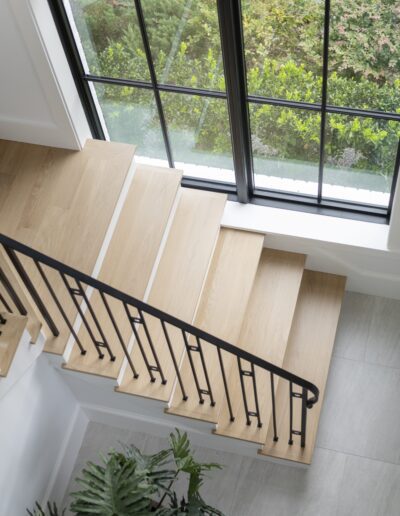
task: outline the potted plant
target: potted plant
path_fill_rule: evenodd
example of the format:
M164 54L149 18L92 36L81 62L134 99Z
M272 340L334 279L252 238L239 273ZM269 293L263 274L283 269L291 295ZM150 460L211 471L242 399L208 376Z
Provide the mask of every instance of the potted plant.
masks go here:
M218 515L223 516L221 512L207 504L199 493L206 473L214 469L221 469L220 465L213 463L199 463L194 459L187 434L177 430L169 435L169 447L153 455L145 455L134 445L122 445L122 452L112 450L105 456L101 456L101 464L88 463L77 480L81 487L79 491L71 493L72 501L70 509L75 515L82 516L90 514L100 516L136 516L153 515L168 516L185 514L198 515ZM63 516L64 512L59 512L56 506L48 504L48 514L37 504L33 512L27 511L32 516ZM187 494L179 499L173 486L182 473L188 476Z

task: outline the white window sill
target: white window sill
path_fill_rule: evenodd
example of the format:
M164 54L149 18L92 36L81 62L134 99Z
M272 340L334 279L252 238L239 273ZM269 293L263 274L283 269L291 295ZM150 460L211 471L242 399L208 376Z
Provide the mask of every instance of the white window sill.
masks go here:
M318 241L389 252L387 245L389 230L389 225L367 222L289 210L251 204L244 204L228 201L223 216L222 223L224 227L255 231L264 233Z

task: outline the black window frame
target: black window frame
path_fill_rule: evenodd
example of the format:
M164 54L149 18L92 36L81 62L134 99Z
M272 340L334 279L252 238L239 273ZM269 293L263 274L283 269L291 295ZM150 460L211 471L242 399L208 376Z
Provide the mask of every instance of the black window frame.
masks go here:
M231 133L234 169L236 184L183 176L182 186L227 193L230 199L245 203L251 203L280 208L380 223L389 224L400 166L400 139L398 144L388 208L327 198L322 195L324 166L326 114L330 113L395 121L400 122L400 114L329 105L327 99L330 14L330 0L325 0L323 53L322 58L322 89L321 102L313 104L248 94L247 87L244 42L242 27L241 0L216 0L218 14L226 87L226 91L217 91L158 83L146 27L146 23L140 0L133 0L136 10L150 75L150 82L91 75L85 72L63 0L48 0L49 5L86 115L93 138L106 140L102 124L88 83L116 84L153 90L169 166L174 168L174 159L163 109L160 92L169 92L223 99L227 100ZM250 103L271 105L313 111L321 114L320 149L318 172L318 195L314 196L257 188L254 183L254 175L249 110Z

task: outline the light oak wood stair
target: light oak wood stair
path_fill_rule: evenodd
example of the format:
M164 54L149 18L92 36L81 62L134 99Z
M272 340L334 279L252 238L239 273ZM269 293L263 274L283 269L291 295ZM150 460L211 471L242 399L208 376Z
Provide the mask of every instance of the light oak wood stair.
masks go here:
M120 216L99 274L98 279L137 298L143 299L175 199L182 175L179 171L139 165L136 170ZM88 353L83 357L76 345L64 368L117 379L124 355L121 346L115 346L116 361L98 360L98 354L85 327L81 326L78 336ZM94 310L104 322L103 330L107 339L115 339L115 334L110 320L107 316L104 305L99 295L96 292L90 300ZM118 320L122 322L120 328L123 339L128 343L131 330L129 322L123 315L123 306L109 299L110 307Z
M282 366L288 341L289 334L296 305L305 263L305 255L272 250L264 248L260 261L238 341L241 348L280 367ZM264 424L260 429L254 420L251 425L246 425L245 413L242 408L242 395L238 367L233 367L228 382L232 394L232 403L236 421L230 422L227 404L220 415L215 433L221 435L263 444L267 436L268 425ZM270 378L267 372L258 375L259 402L264 421L269 421L271 416ZM249 391L250 399L253 399Z
M195 319L194 325L230 343L237 344L240 330L256 272L264 239L264 235L254 233L222 228L219 237ZM210 405L208 398L205 403L200 404L197 390L193 377L188 355L186 353L181 366L183 384L186 386L187 401L183 401L181 389L177 387L167 412L171 414L217 423L218 413L224 397L224 391L217 349L210 346L204 346L204 358L215 405ZM199 353L191 353L195 368L200 373L199 382L207 390L207 380L204 374ZM225 357L225 367L229 371L233 357Z
M17 314L28 317L26 322L27 330L30 335L30 341L32 344L36 343L42 328L40 317L35 306L30 299L20 279L15 275L13 267L8 257L2 248L0 248L0 273L4 274L10 284L11 289L13 290L22 306L23 307L18 307L8 291L6 289L4 285L0 282L0 311Z
M103 241L119 196L132 163L135 147L131 145L89 139L81 152L3 140L0 141L0 232L86 273L92 274ZM55 339L44 325L43 330L47 338L45 346L45 352L60 356L64 353L70 332L54 303L34 264L22 257L22 262L37 288L39 294L54 316L60 335ZM77 314L69 295L56 272L46 269L56 294L69 318L74 321Z
M68 370L113 379L116 392L163 403L167 414L192 419L207 423L217 439L232 438L253 443L263 455L307 464L311 462L345 283L344 277L305 270L305 255L264 248L264 234L220 227L226 199L224 194L181 188L182 172L138 164L128 189L122 209L98 273L100 281L225 341L240 349L312 382L320 389L320 400L307 414L307 445L302 449L298 437L289 445L288 425L289 411L288 381L275 376L274 386L279 440L273 441L271 378L268 371L256 371L258 398L262 426L252 416L250 425L246 424L240 376L236 356L207 344L203 344L204 365L194 338L188 342L193 348L189 356L181 331L172 325L168 329L175 361L174 365L160 320L146 315L146 322L160 366L167 382L160 382L160 371L149 372L121 302L108 296L110 307L119 323L120 335L138 374L133 374L101 297L97 291L85 290L115 356L112 362L107 355L101 360L83 324L77 334L87 352L83 356L75 342L63 367ZM38 222L33 230L42 234L42 239L25 237L25 242L87 273L92 271L120 192L134 153L133 146L90 142L80 158L29 149L33 157L33 168L41 189L49 179L48 195L57 200L45 214L40 214L34 200L35 182L15 170L14 179L21 182L22 195L10 189L10 198L32 203L31 210ZM71 334L57 311L36 269L25 261L28 270L61 329L60 337L52 337L44 324L48 339L45 351L62 356ZM67 172L74 163L85 171L87 182L77 182L76 196L67 188L68 202L64 203L57 188L65 186L65 175L50 179L39 172L46 154L51 170L54 161ZM22 283L18 279L14 285L28 307L27 330L37 336L43 321ZM57 273L46 268L49 279L57 285L56 292L69 318L75 320L77 312ZM100 183L108 177L111 163L118 175L109 193L99 183L92 193L89 177L100 162ZM137 331L147 357L154 366L155 359L142 322ZM255 402L252 382L244 377L244 388L252 411ZM231 421L221 369L221 356L234 417ZM20 147L0 146L0 153L10 161ZM9 275L15 273L7 257L0 253L0 264ZM85 194L89 198L88 206L75 215L70 210L77 210ZM197 372L203 403L199 403L199 392L194 379L191 360ZM72 234L69 225L84 227L83 235ZM20 239L24 233L19 226L8 234ZM294 419L299 420L300 403L294 399ZM100 214L96 202L106 203L106 214ZM176 370L181 376L187 399L184 399ZM27 223L26 214L19 212L22 226ZM61 222L67 227L65 234L59 234ZM62 220L52 226L52 218L57 216ZM66 239L72 243L72 250L66 250ZM91 227L96 227L96 236L91 235ZM152 373L156 381L149 381Z
M220 224L226 200L225 195L195 190L181 189L176 211L151 289L148 300L149 304L185 321L191 323L195 316L205 279L219 234ZM151 383L138 347L134 346L131 358L141 373L138 379L133 379L131 371L127 369L122 382L117 391L129 394L134 394L166 402L170 400L175 380L175 369L159 321L151 320L147 323L165 376L169 381L164 385L158 382ZM184 350L183 338L175 329L171 327L170 336L176 360L180 363ZM152 353L146 340L143 338L146 354L151 357Z
M10 368L15 354L25 329L28 323L28 317L26 316L17 315L6 312L0 312L0 321L5 321L5 323L0 323L0 377L6 377Z
M269 426L267 440L260 452L265 455L290 460L307 464L311 463L316 437L319 419L323 403L324 393L344 291L345 285L345 277L311 271L305 271L303 277L283 364L284 368L315 383L321 391L319 401L312 409L307 411L307 444L305 448L288 444L289 439L288 432L287 418L289 413L289 406L287 392L287 382L283 382L278 386L277 393L278 433L281 437L275 444L272 439L272 428ZM294 419L299 421L300 403L294 403Z

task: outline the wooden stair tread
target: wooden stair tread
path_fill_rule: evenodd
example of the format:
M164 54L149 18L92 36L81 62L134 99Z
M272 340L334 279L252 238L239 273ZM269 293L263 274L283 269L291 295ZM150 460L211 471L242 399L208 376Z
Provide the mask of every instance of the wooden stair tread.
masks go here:
M207 272L220 229L220 224L226 200L226 195L210 192L182 188L180 192L180 197L175 215L147 302L152 305L190 323L193 321ZM138 347L135 342L131 356L134 364L140 375L137 379L133 379L131 370L127 368L118 391L165 401L170 399L176 375L172 360L159 321L148 317L148 325L161 364L168 381L166 385L162 385L156 372L157 382L150 383L148 373ZM175 355L179 364L184 348L182 334L174 328L168 327ZM146 340L142 338L150 363L155 364Z
M243 349L280 367L283 362L304 269L305 259L304 255L269 249L264 249L262 254L248 305L239 337L239 346ZM263 426L258 429L257 422L254 417L250 426L246 425L246 421L238 369L236 363L229 376L228 384L235 421L231 422L227 404L225 404L219 416L217 429L213 433L221 435L263 444L266 438L271 411L270 386L270 380L269 373L256 368L256 376L260 409ZM251 379L245 380L246 392L250 404L254 403Z
M232 344L236 344L260 257L264 240L264 234L222 228L220 233L194 323L195 326ZM222 380L217 351L211 344L203 343L202 348L216 406L211 406L209 396L205 395L205 404L200 404L188 357L186 353L180 369L188 400L183 402L181 388L177 386L167 412L171 414L212 422L216 422L221 404L224 397L224 386ZM201 386L206 390L207 386L198 353L191 353ZM232 356L225 355L224 368L229 371Z
M9 312L2 312L1 314L7 322L4 324L0 324L0 377L6 377L10 368L21 338L28 322L28 317L7 313Z
M32 344L36 343L39 336L42 325L41 323L35 307L27 296L26 291L21 281L14 271L13 267L10 262L3 248L0 248L0 267L7 278L26 311L28 316L27 327L28 332L30 335L30 340ZM3 285L0 282L0 293L7 304L14 314L19 314L18 310ZM7 307L3 306L0 310L5 312Z
M272 426L270 425L266 442L260 453L269 456L310 464L315 444L318 425L336 332L345 285L345 277L307 270L304 273L283 365L285 369L308 380L316 385L320 391L320 397L318 402L312 409L307 411L307 431L305 448L300 447L299 437L295 436L293 445L288 445L289 435L289 409L288 382L282 380L279 384L276 393L276 400L277 422L279 441L274 444ZM299 426L301 404L300 400L294 400L294 420Z
M0 175L1 193L0 214L0 232L77 269L88 274L92 273L118 198L136 150L133 145L95 140L88 140L80 152L30 144L0 140ZM70 333L55 307L46 287L42 282L35 266L30 260L22 259L25 266L44 302L48 305L61 334L58 338L49 338L46 342L45 351L62 355ZM76 312L59 277L55 275L54 289L71 320L75 320Z
M143 299L171 211L181 180L182 172L177 170L138 164L120 216L99 274L99 280L139 299ZM124 354L100 296L95 292L90 301L117 359L112 363L108 358L107 351L104 359L100 360L86 330L82 325L78 337L88 352L83 357L76 344L65 367L77 371L117 378L121 367ZM124 340L128 344L132 330L121 303L107 298Z

